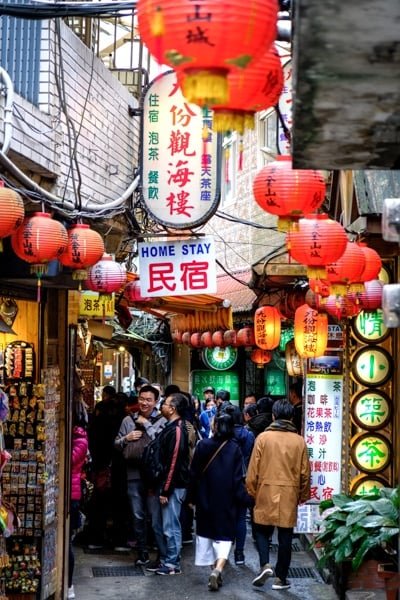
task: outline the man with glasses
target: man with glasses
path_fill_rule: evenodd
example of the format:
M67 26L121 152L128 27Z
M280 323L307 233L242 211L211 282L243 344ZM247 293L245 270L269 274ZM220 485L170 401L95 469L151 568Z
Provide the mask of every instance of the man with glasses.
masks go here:
M127 462L128 495L132 511L135 535L137 544L138 557L136 561L137 565L147 565L150 559L147 549L147 531L146 526L147 514L150 514L153 529L161 560L165 557L166 549L162 529L160 507L158 497L149 493L140 476L139 466L140 460ZM114 442L115 447L121 451L130 443L139 444L143 447L156 437L161 431L167 422L156 406L158 399L159 391L150 385L145 385L140 388L138 400L139 410L124 418Z

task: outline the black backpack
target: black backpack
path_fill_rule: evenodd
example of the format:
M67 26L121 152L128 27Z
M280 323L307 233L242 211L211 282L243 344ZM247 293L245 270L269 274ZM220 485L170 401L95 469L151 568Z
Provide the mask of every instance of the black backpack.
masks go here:
M160 433L144 448L141 458L140 471L142 482L148 487L152 489L156 487L160 480L163 473L163 466L160 460Z

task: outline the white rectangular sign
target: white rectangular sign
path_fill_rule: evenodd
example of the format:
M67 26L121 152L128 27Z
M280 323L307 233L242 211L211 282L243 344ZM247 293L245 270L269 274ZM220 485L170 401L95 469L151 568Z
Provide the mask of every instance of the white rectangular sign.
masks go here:
M213 237L203 237L181 241L147 242L138 243L140 282L140 290L142 295L148 297L216 293L217 284L216 277L215 249Z
M307 374L306 381L304 430L304 436L309 455L311 471L311 502L318 502L330 498L334 494L341 493L341 464L342 432L343 376L335 374Z

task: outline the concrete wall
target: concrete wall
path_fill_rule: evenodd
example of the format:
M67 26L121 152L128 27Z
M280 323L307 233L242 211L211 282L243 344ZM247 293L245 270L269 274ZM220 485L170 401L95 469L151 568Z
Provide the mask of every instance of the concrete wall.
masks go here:
M14 109L12 141L9 156L26 172L32 175L55 194L64 195L67 200L74 201L72 173L70 156L75 151L81 177L81 195L83 203L88 200L102 204L116 198L126 189L133 178L133 171L138 163L137 151L138 147L139 119L128 115L128 107L137 107L137 102L120 83L64 23L60 22L60 44L58 44L53 20L43 27L41 54L39 107L35 107L19 96L15 95L16 113ZM75 188L77 185L78 175L75 169ZM50 179L47 185L43 178ZM70 126L68 130L67 116Z

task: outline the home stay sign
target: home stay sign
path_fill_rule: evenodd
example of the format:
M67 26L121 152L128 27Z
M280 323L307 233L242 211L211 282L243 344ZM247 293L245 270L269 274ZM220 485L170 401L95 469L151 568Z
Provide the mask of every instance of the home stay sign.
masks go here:
M140 280L140 293L146 297L168 296L215 293L217 285L216 278L215 248L213 237L208 237L186 239L185 241L145 242L138 244Z
M220 196L218 171L217 135L212 132L212 112L187 102L180 89L175 72L162 73L151 82L143 98L143 122L141 176L141 187L142 201L153 219L167 228L185 229L203 224L211 217L217 208Z

